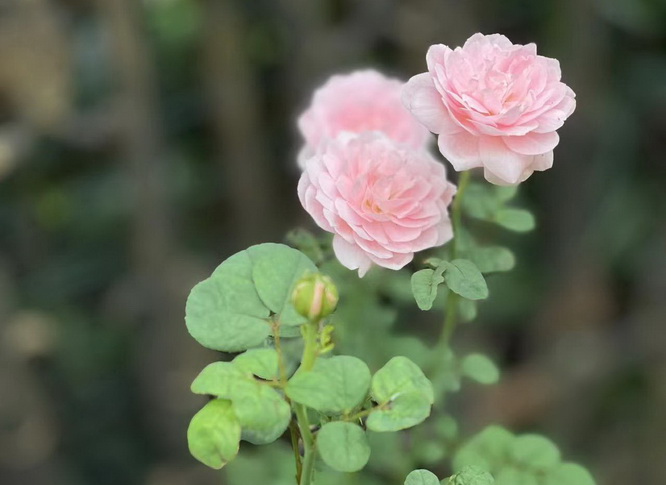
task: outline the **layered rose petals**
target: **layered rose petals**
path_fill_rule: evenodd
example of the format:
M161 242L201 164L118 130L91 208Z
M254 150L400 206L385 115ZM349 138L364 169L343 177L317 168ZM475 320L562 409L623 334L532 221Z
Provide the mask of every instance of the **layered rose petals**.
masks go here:
M367 132L359 135L345 134L327 142L307 161L298 186L298 195L303 206L321 228L334 234L333 247L338 260L349 269L357 269L362 277L373 264L392 269L400 269L412 260L415 252L441 245L452 238L452 229L447 208L455 192L455 186L447 181L444 166L435 160L424 150L414 150L378 132Z
M431 136L425 128L406 110L401 101L401 93L403 82L385 76L375 70L362 70L343 75L332 76L324 85L315 92L310 107L298 118L298 127L306 143L298 157L299 165L303 168L305 160L313 155L317 148L321 144L343 132L361 133L368 131L380 131L394 140L417 149L422 148L427 144Z
M536 170L542 171L552 167L554 147L560 142L556 131L575 110L575 93L561 81L561 74L558 60L537 55L535 45L514 45L505 36L474 34L464 45L453 50L443 45L432 45L426 56L428 71L410 79L403 89L403 103L424 126L438 135L438 148L458 172L483 166L486 179L499 185L514 185L525 180Z

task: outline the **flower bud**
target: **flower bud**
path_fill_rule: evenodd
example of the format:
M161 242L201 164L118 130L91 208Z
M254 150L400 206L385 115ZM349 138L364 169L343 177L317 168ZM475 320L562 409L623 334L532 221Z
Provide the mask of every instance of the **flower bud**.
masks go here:
M329 315L335 310L338 300L338 292L336 286L330 278L318 273L307 275L297 282L292 293L292 302L297 312L312 321L319 320Z

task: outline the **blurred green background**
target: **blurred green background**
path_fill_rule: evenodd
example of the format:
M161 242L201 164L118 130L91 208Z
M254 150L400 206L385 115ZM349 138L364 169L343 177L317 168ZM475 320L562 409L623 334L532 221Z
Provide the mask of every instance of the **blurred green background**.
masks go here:
M539 228L528 236L493 235L518 253L518 268L491 280L491 300L480 307L480 322L463 328L456 337L458 346L489 351L506 369L502 383L490 388L467 386L454 403L466 431L472 432L495 420L517 431L536 430L555 438L567 457L590 466L601 485L666 484L666 158L666 3L662 0L321 0L0 0L0 483L4 485L193 485L254 483L238 468L228 477L196 463L186 449L185 428L202 399L189 393L190 380L217 355L201 348L188 336L183 319L185 298L193 284L203 278L225 257L255 242L282 241L289 227L311 224L296 198L298 138L294 119L308 102L312 91L331 74L369 65L405 79L425 70L425 51L430 44L461 45L473 32L501 32L517 43L537 42L541 54L560 59L565 82L577 93L578 109L562 130L553 170L535 174L521 189L522 202L536 212ZM437 332L439 316L427 314L410 331L426 336ZM271 468L266 461L245 462L244 469Z

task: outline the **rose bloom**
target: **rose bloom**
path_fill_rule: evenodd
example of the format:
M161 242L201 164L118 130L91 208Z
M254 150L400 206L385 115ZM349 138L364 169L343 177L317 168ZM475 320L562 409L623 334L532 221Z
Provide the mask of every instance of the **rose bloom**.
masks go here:
M298 195L303 206L321 228L334 234L333 248L339 261L349 269L357 269L361 278L373 264L396 270L403 267L412 260L415 252L443 244L452 238L452 228L447 209L455 192L455 186L447 181L445 167L424 150L414 150L389 138L378 132L367 132L359 135L344 134L328 142L311 158L307 161L298 186Z
M431 131L439 135L438 144L440 150L458 172L483 166L487 181L501 185L514 185L525 180L536 170L545 170L553 166L553 148L560 142L556 132L575 109L575 93L561 81L561 72L558 60L537 55L535 44L514 45L505 36L474 34L464 45L453 50L442 44L431 46L426 56L428 71L410 78L403 91L403 100L407 108Z
M298 157L299 165L303 168L305 160L311 156L320 144L330 138L334 138L341 132L361 133L367 131L381 131L394 140L408 145L417 149L425 147L430 140L431 135L405 108L401 100L401 93L404 83L398 79L388 78L375 70L362 70L343 75L334 75L321 87L315 91L311 104L298 120L298 127L305 140L305 145Z

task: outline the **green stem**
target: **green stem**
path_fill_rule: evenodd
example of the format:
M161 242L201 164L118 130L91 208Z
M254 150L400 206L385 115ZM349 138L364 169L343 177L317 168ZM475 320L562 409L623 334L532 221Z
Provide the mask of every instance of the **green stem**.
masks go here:
M314 322L309 322L303 326L303 334L305 346L304 349L299 372L310 371L313 367L317 357L318 357L317 338L318 328L318 324Z
M451 260L456 259L458 251L458 236L462 227L462 207L463 197L471 178L471 171L465 171L460 173L458 184L457 192L452 205L452 213L451 217L454 237L451 243ZM439 342L439 347L443 350L448 348L457 323L457 314L459 298L457 294L449 290L447 298L445 318L442 333Z
M299 485L310 485L312 482L316 454L315 443L315 438L310 429L310 425L305 406L298 403L293 403L293 407L295 412L298 425L303 442L304 451L304 455L300 472ZM318 355L318 345L317 341L318 327L318 322L309 322L303 326L303 336L305 345L301 362L298 372L308 372L313 368Z

